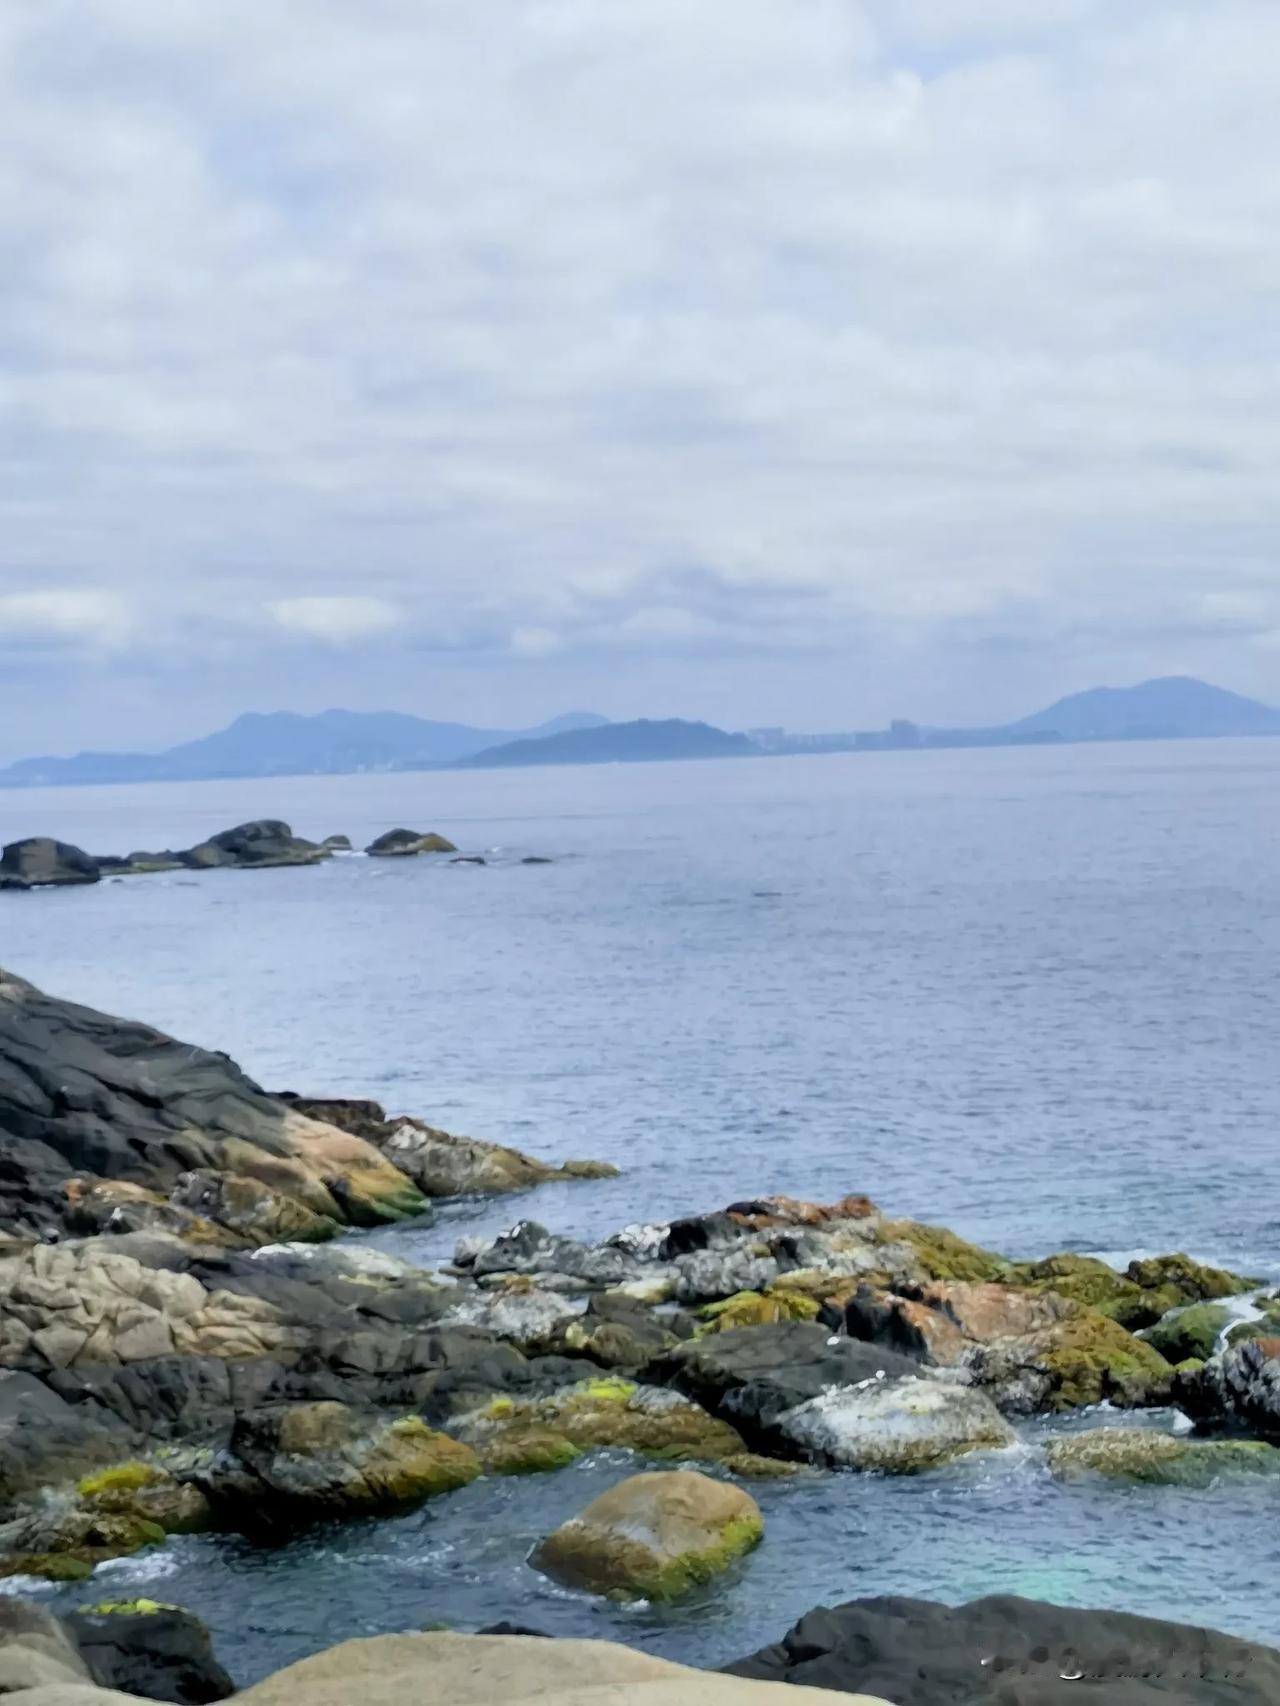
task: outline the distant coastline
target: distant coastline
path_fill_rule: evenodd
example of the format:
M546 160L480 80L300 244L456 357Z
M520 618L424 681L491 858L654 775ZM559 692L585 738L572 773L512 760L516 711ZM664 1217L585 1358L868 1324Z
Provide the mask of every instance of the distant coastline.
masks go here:
M904 718L881 730L804 734L778 727L731 731L684 719L611 721L593 712L572 712L525 731L486 730L394 712L248 713L213 735L154 754L85 752L69 757L26 758L0 770L0 789L379 773L836 753L929 750L1280 735L1280 709L1189 677L1166 677L1119 689L1097 688L1066 697L1038 712L1010 724L973 728L929 727Z

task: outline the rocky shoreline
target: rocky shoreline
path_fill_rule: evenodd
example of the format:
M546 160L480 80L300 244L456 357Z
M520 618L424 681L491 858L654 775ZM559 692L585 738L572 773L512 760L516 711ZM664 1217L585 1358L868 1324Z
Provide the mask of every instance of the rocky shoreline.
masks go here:
M252 870L319 865L338 855L355 851L348 836L335 833L318 842L296 836L288 823L269 819L245 823L219 833L188 849L132 852L126 855L93 855L80 847L48 837L30 837L6 845L0 852L0 891L22 892L89 885L107 879L185 871ZM479 853L462 853L454 843L438 833L397 828L380 835L363 850L368 858L401 859L431 855L446 856L450 863L483 866L488 860ZM519 862L528 865L551 863L544 855L528 855Z
M592 1178L614 1170L596 1162L548 1163L361 1102L268 1094L225 1057L51 996L0 972L0 1577L85 1581L100 1564L196 1531L250 1534L268 1544L318 1523L400 1511L488 1476L551 1474L595 1450L629 1451L636 1472L535 1548L534 1566L586 1593L672 1599L733 1566L761 1535L751 1485L767 1477L837 1473L927 1476L976 1454L1026 1448L1031 1417L1048 1475L1191 1486L1280 1472L1280 1302L1257 1282L1174 1253L1117 1269L1075 1253L1018 1262L850 1195L828 1205L769 1196L663 1224L630 1225L591 1245L522 1219L495 1239L462 1239L447 1267L428 1272L338 1233L429 1213L433 1198L529 1190L551 1177ZM762 1680L878 1693L901 1706L965 1699L1057 1703L1054 1692L911 1694L902 1656L918 1641L954 1667L970 1636L946 1608L872 1600L734 1669ZM1056 1651L1082 1639L1081 1613L1037 1608L1060 1634L1030 1645ZM1152 1426L1080 1426L1083 1412L1103 1403L1113 1412L1151 1412ZM1186 1700L1252 1702L1277 1697L1225 1681ZM871 1616L882 1618L887 1670L866 1659ZM1008 1640L1033 1626L1032 1612L1005 1612ZM1248 1675L1269 1678L1274 1656L1253 1648ZM1147 1700L1117 1680L1105 1701Z

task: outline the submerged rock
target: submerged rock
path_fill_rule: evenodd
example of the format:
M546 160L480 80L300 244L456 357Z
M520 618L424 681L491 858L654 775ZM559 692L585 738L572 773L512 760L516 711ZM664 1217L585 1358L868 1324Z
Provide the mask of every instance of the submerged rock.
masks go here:
M1050 1442L1046 1449L1050 1470L1061 1479L1088 1475L1153 1484L1204 1487L1226 1476L1280 1474L1280 1451L1264 1443L1248 1441L1207 1441L1163 1434L1144 1428L1103 1428L1064 1436Z
M562 1582L595 1594L663 1601L674 1599L723 1572L763 1538L763 1519L755 1501L741 1489L689 1470L638 1475L612 1488L543 1541L531 1556L534 1567Z

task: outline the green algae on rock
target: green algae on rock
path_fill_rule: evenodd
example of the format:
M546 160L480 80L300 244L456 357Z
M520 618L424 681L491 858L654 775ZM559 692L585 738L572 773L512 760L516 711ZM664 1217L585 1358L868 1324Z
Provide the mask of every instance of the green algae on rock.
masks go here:
M1008 1264L1003 1257L966 1241L947 1228L906 1220L883 1222L879 1229L881 1243L901 1242L911 1247L925 1276L934 1280L989 1281L998 1279Z
M530 1559L534 1567L561 1582L599 1595L664 1601L678 1598L695 1586L714 1579L755 1546L763 1536L763 1518L756 1503L742 1489L691 1471L666 1471L635 1476L606 1491L581 1513L541 1542Z
M1219 1338L1231 1321L1230 1312L1220 1303L1202 1302L1189 1305L1166 1316L1145 1333L1145 1340L1171 1363L1177 1365L1191 1359L1205 1361L1213 1354Z

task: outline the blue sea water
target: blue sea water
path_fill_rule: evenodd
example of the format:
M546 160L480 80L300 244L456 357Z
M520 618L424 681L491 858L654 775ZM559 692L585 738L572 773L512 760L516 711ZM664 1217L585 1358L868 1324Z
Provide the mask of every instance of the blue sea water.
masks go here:
M550 1156L603 1156L624 1168L618 1181L548 1188L522 1202L463 1206L379 1239L426 1264L445 1258L461 1231L495 1230L524 1213L579 1236L778 1189L821 1199L863 1190L894 1212L938 1221L1018 1256L1069 1248L1121 1257L1170 1249L1280 1277L1280 1215L1271 1183L1280 1144L1275 1065L1280 984L1280 741L1255 740L242 782L0 794L0 839L47 832L102 852L186 844L247 817L284 816L304 835L349 834L358 846L395 825L439 829L489 865L341 858L315 869L152 876L57 893L1 897L0 963L55 991L228 1051L270 1088L357 1095ZM596 1604L544 1584L523 1561L531 1542L624 1468L604 1457L537 1481L482 1483L401 1520L329 1531L273 1552L210 1538L109 1567L110 1587L149 1582L209 1617L234 1668L246 1679L350 1632L515 1617L558 1631L617 1636L696 1663L721 1662L771 1638L812 1603L893 1590L954 1600L1001 1589L1199 1620L1280 1643L1274 1596L1280 1487L1263 1482L1198 1492L1054 1485L1029 1439L1017 1450L914 1482L828 1475L759 1489L770 1530L764 1548L694 1607L661 1613Z

